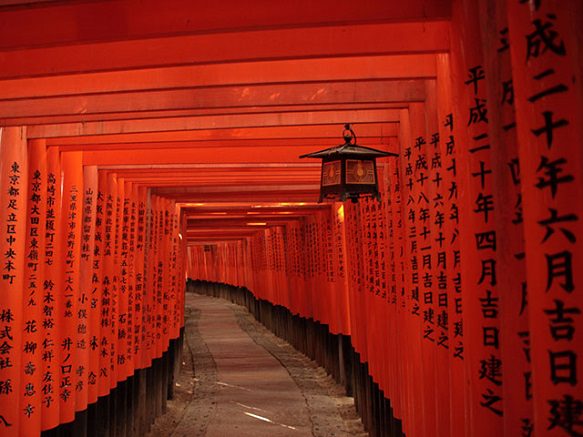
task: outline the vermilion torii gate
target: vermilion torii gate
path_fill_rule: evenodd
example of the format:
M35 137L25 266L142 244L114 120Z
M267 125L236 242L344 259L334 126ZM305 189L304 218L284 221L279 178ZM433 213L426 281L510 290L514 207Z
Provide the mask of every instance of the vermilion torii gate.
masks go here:
M143 0L93 1L7 0L0 7L0 435L34 435L74 421L95 402L164 355L183 324L184 284L186 277L245 287L256 297L328 326L331 333L346 335L409 436L583 435L581 308L580 286L583 254L581 248L583 122L581 2L550 0L456 0L272 2L266 0L209 2ZM300 155L338 144L344 122L353 123L361 144L400 154L379 162L382 201L318 204L319 165L298 160Z

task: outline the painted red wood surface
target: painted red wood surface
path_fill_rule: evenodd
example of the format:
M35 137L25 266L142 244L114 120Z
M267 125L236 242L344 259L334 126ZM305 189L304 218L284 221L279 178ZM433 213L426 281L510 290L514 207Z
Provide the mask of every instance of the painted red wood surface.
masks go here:
M326 325L332 334L349 335L356 352L391 404L407 436L583 435L583 398L581 386L581 254L583 104L582 89L583 6L580 1L536 0L369 1L364 4L301 1L302 9L259 2L250 12L232 0L223 12L210 3L197 12L188 1L172 0L163 12L156 1L115 3L99 0L90 2L49 2L0 8L0 382L0 435L35 435L65 422L163 354L184 325L184 282L186 277L247 287L255 296ZM379 160L380 199L317 205L319 164L300 161L297 155L337 144L340 123L354 121L361 144L399 153L398 157Z
M24 325L22 342L21 383L22 389L20 403L25 413L20 418L20 433L24 435L34 435L39 433L41 429L41 397L36 394L41 390L42 378L42 372L38 367L37 357L41 355L41 350L45 334L45 330L41 323L43 316L43 293L45 281L45 254L46 222L47 218L45 196L47 188L47 174L46 143L42 140L30 142L28 150L28 198L26 224L28 231L26 236L25 277L24 284L23 305Z
M0 252L2 256L2 269L0 278L2 286L2 299L0 311L1 321L0 359L2 364L0 371L0 395L6 411L2 412L0 420L6 435L17 436L20 432L21 411L20 407L22 394L20 361L23 344L23 332L25 328L23 306L26 272L25 268L27 219L28 159L26 140L26 128L5 128L0 131L0 159L1 165L0 178L0 207L2 212L1 221L2 237L0 241Z

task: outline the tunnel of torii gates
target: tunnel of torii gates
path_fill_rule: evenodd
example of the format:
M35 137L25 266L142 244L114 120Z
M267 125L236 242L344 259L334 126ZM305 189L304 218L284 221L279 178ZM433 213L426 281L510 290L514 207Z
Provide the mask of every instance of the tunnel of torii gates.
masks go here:
M247 288L255 297L327 326L331 333L346 335L409 436L583 435L583 346L582 283L583 130L583 2L576 0L387 0L249 1L194 2L186 0L7 1L0 6L0 436L31 436L69 422L134 373L151 365L182 332L186 277ZM360 144L400 154L377 162L381 200L319 203L320 162L298 159L299 155L340 144L344 122L352 122Z

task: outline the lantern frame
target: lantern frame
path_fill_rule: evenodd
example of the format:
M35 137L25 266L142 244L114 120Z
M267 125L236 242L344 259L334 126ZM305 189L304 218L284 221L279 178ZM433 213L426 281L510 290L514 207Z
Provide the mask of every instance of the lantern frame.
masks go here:
M343 134L344 144L303 155L299 158L315 158L322 159L322 164L320 178L320 196L317 203L321 203L325 200L336 200L343 201L350 199L356 203L360 197L370 196L380 200L380 194L378 190L378 178L376 158L392 156L398 156L398 154L358 145L356 135L350 124L345 124Z

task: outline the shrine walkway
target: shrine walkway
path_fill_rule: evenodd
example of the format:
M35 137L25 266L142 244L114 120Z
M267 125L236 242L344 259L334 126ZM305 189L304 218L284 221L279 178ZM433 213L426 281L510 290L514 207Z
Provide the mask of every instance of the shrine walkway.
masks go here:
M366 435L354 409L353 400L343 395L342 390L320 367L262 326L244 308L216 298L187 293L186 301L184 358L181 373L176 382L175 400L169 401L167 413L157 420L148 436L206 436L210 437L241 436L359 436Z

